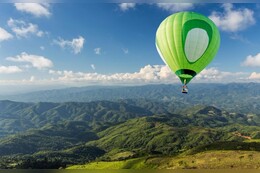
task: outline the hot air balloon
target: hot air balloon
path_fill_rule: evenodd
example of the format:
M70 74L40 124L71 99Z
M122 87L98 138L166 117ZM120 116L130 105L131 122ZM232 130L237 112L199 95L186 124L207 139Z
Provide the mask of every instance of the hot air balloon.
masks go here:
M171 15L162 21L156 32L156 47L159 54L162 59L167 66L179 77L180 81L184 84L182 90L183 93L187 93L188 90L186 85L200 72L213 60L219 48L220 44L220 35L218 29L214 23L207 17L198 13L192 12L180 12Z

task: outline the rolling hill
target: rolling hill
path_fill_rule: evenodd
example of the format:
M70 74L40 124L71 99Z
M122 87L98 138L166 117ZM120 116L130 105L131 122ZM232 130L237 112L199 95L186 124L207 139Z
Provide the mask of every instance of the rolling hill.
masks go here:
M1 121L0 155L2 159L0 164L1 168L26 168L30 167L37 168L41 168L41 165L49 165L49 168L57 168L72 164L82 164L96 160L101 161L116 161L132 159L136 159L128 165L133 165L138 162L142 163L142 158L153 157L189 157L203 152L226 151L260 151L260 129L259 116L230 112L211 106L198 105L175 110L174 103L150 101L145 99L135 100L128 99L113 102L109 101L77 102L53 103L49 102L29 103L25 103L9 101L1 101L0 106L3 110L0 114ZM165 167L157 164L155 167Z
M177 170L184 169L203 169L204 171L210 169L210 170L215 169L220 170L218 169L226 170L227 172L231 169L247 170L257 171L260 167L259 161L260 157L259 153L254 151L206 151L208 152L203 152L192 155L179 156L173 157L144 157L125 160L120 161L116 161L104 162L106 161L93 162L86 164L69 166L67 169L112 169L157 169L179 169Z
M103 127L110 124L122 122L132 118L152 115L152 112L143 108L132 105L127 104L123 102L115 102L103 101L83 103L79 102L55 103L46 102L32 103L25 103L9 101L0 101L0 106L1 110L0 115L0 137L8 135L13 134L35 128L41 128L49 124L53 125L70 121L84 121L90 126L97 128Z

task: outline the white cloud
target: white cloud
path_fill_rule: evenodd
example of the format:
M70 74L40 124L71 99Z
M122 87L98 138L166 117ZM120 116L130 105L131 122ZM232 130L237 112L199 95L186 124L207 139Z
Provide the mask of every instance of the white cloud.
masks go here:
M256 54L258 55L253 56L251 55L247 56L246 60L244 62L243 61L241 65L243 66L256 67L260 67L260 53Z
M49 70L49 74L58 75L62 75L63 72L61 71Z
M15 3L14 5L18 11L19 11L31 14L37 17L46 16L44 17L49 17L51 14L49 10L49 4L45 3Z
M212 68L205 69L200 72L194 79L194 82L243 82L248 79L248 73L240 72L229 72L221 71L214 67L210 67Z
M44 33L43 31L39 31L35 34L39 37L41 37L45 34Z
M119 73L111 74L105 75L107 74L90 73L76 72L64 70L65 71L58 71L50 70L49 73L55 76L59 76L57 78L53 78L54 81L58 81L66 83L75 82L85 82L89 84L93 83L108 84L135 84L156 83L170 83L179 81L178 79L171 71L167 66L159 65L148 65L140 69L140 71L132 73Z
M25 62L29 63L34 67L38 69L43 69L52 67L53 65L52 61L42 56L36 55L31 55L24 52L22 53L21 54L14 57L7 57L6 60L14 62Z
M38 29L38 25L30 23L26 23L25 21L19 20L15 20L11 18L10 18L7 23L8 25L11 29L16 35L18 37L28 37L29 34L35 35L39 37L42 37L44 34L44 32Z
M44 46L40 46L41 51L42 50L45 50L45 47Z
M224 76L222 72L221 72L216 68L208 68L210 69L205 69L200 72L196 77L196 79L200 80L203 79L201 80L206 79L220 79L224 77L222 76Z
M96 68L94 64L91 64L91 67L94 71Z
M190 3L157 3L156 5L160 8L164 10L168 11L172 13L174 12L181 11L189 10L193 8L194 8L194 4Z
M232 33L234 34L230 35L230 38L234 40L238 40L244 43L253 45L253 43L251 42L246 38L242 35L236 33Z
M131 73L123 73L105 74L93 73L75 72L66 70L62 71L57 71L51 70L48 72L54 76L53 81L65 83L75 83L80 84L78 83L87 84L125 84L136 85L140 84L163 83L168 83L166 84L179 83L180 85L180 79L165 65L146 65L137 72ZM221 71L216 68L210 68L204 70L195 77L192 81L192 83L207 83L211 82L216 83L242 82L246 82L253 81L249 77L250 73L236 72L231 72Z
M119 6L122 11L126 11L130 9L135 8L136 4L137 3L120 3Z
M256 80L260 79L260 73L259 73L254 72L250 74L249 79L258 79Z
M129 52L129 50L125 48L121 49L123 50L124 54L128 54Z
M95 54L100 55L101 53L101 48L96 48L94 49L95 53Z
M0 74L5 74L18 73L24 71L22 69L16 66L0 66Z
M62 39L62 38L57 39L59 40L54 40L53 42L58 45L62 48L69 48L73 50L74 54L76 54L80 53L83 48L85 40L82 36L80 36L77 38L72 39L72 41Z
M47 86L56 85L83 86L88 85L133 85L156 84L162 84L160 83L171 84L176 83L181 85L179 78L165 65L146 65L136 72L130 73L99 74L95 72L91 73L80 72L76 72L69 70L49 70L49 78L36 78L34 75L27 79L15 80L0 80L0 85L1 84L21 84L25 85L29 84L42 85L49 85ZM252 72L254 73L232 72L221 71L216 68L212 67L204 70L195 77L192 81L192 83L219 83L242 82L255 82L260 81L260 73ZM6 83L1 83L3 81Z
M11 34L4 29L0 27L0 42L3 41L8 40L12 38L13 38L12 34Z
M29 80L30 82L34 82L35 80L35 76L31 76Z
M234 9L234 7L232 4L228 3L222 5L224 12L222 13L214 11L213 11L209 17L218 27L224 31L233 32L239 31L243 30L252 25L255 24L254 13L255 12L247 8L239 9Z

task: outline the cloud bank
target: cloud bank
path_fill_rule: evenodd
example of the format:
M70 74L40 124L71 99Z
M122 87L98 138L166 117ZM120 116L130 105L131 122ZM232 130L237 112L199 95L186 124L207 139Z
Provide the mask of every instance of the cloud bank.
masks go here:
M60 71L49 70L49 73L53 75L53 80L62 82L66 83L75 82L80 82L93 83L98 84L96 83L107 84L139 84L162 83L169 83L167 84L176 83L180 83L179 78L165 65L146 65L137 72L131 73L127 73L103 74L93 73L75 72L66 70ZM195 77L192 81L192 83L196 83L203 82L205 83L210 82L214 83L223 82L244 82L249 79L250 74L241 72L234 72L236 73L221 71L214 67L205 69Z
M130 73L125 73L103 74L98 73L94 72L77 72L70 70L56 70L52 69L48 70L48 77L44 78L37 78L37 76L34 76L27 79L19 80L0 80L3 85L13 84L17 84L17 83L25 85L29 82L35 85L55 86L59 85L68 86L76 86L99 85L134 85L157 84L177 84L181 85L179 78L165 65L146 65L136 72ZM204 70L195 77L190 83L228 83L235 82L239 83L246 82L260 82L260 73L252 72L254 73L237 72L233 72L221 71L217 68L211 67ZM21 69L14 68L12 71L10 67L10 73L20 72ZM95 64L90 65L95 71ZM3 70L8 71L4 67ZM22 60L23 62L26 60Z
M254 79L259 80L260 80L260 73L259 73L254 72L250 74L249 79L251 79L256 80Z

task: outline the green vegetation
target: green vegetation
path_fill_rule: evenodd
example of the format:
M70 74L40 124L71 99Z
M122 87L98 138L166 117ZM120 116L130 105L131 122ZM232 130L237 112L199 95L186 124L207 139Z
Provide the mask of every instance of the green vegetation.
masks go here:
M79 126L84 126L83 128L100 130L104 129L109 126L117 123L125 121L132 118L145 116L152 115L152 114L149 110L122 102L112 102L104 101L84 103L75 103L71 102L65 103L47 103L43 102L37 103L24 103L8 101L0 101L0 137L6 136L31 129L47 128L52 125L63 124L70 123L69 125L73 124L69 122L77 122Z
M84 165L77 165L68 167L67 169L142 169L153 168L152 165L149 165L145 164L145 158L134 158L136 159L131 159L122 161L118 161L104 162L105 161L98 162L94 162Z
M212 150L216 149L223 150L251 150L260 151L260 143L256 142L246 143L242 142L247 139L242 136L236 136L237 132L250 136L260 129L258 126L247 126L238 124L234 125L228 125L223 128L221 123L220 127L210 128L212 126L209 124L208 118L205 118L207 123L199 123L187 121L189 125L185 123L175 123L178 122L182 122L186 118L177 118L173 115L169 116L152 116L133 119L121 124L113 126L97 134L101 138L87 143L87 145L95 145L107 151L110 151L116 148L118 152L127 151L132 151L138 155L149 154L176 155L188 150L195 152L200 152L206 150ZM107 155L106 155L105 160L114 160ZM202 122L202 119L198 119L199 122ZM113 152L113 156L117 153Z
M145 168L216 168L240 168L238 162L242 162L241 167L258 168L259 164L254 158L258 158L260 149L260 119L258 114L245 114L232 112L211 106L198 105L189 107L185 104L172 102L157 102L144 99L134 100L127 99L118 101L98 101L83 103L79 102L57 103L42 102L38 103L24 103L8 101L0 101L0 168L65 168L69 166L86 169L95 168L101 169L106 168L132 168L136 169ZM238 158L232 162L228 160L228 156ZM212 157L217 159L209 163L204 163ZM186 109L174 109L178 104ZM83 165L78 167L72 165Z
M97 162L92 162L87 164L70 166L66 169L145 169L149 168L156 169L231 169L229 168L238 169L260 169L260 156L259 152L251 151L206 151L208 152L203 152L192 155L184 155L172 157L148 157L144 158L132 159L121 161L115 161L103 162L105 161Z

